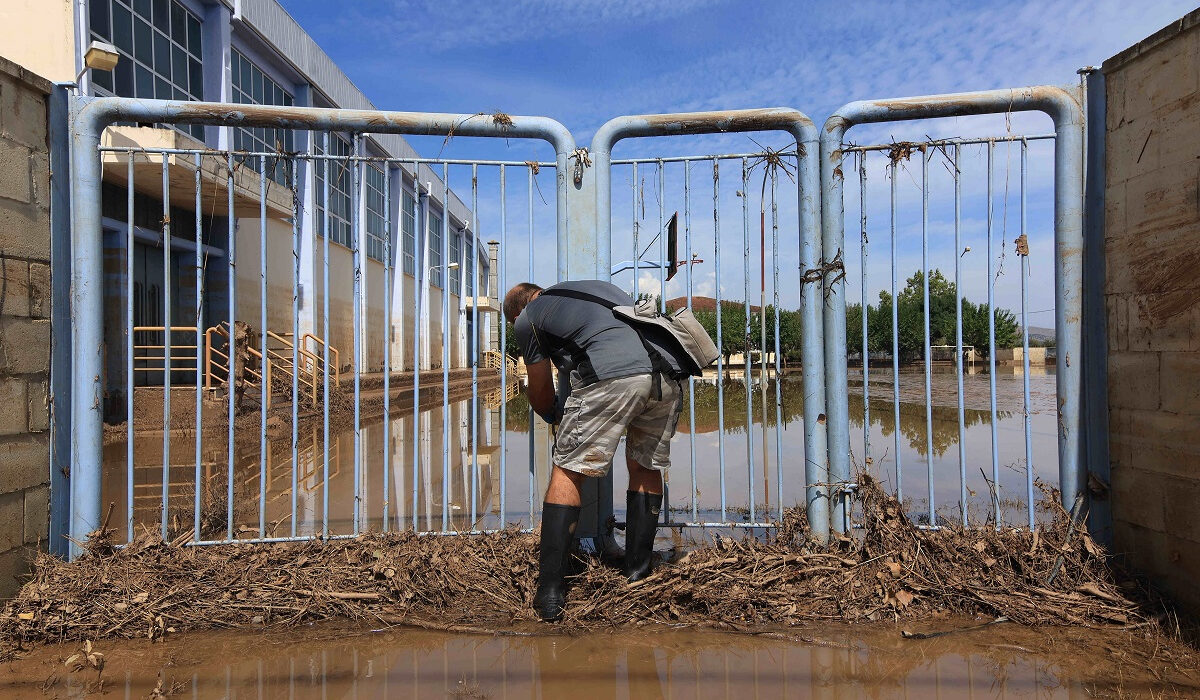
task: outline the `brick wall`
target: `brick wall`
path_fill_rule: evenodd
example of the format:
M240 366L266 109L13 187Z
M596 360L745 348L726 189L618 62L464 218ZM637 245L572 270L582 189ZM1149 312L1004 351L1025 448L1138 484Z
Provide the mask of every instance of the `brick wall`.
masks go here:
M1112 498L1115 551L1193 614L1200 614L1200 485L1200 10L1196 11L1103 64L1107 84L1105 238Z
M47 136L47 98L52 86L45 80L0 57L0 598L9 596L18 586L17 576L25 572L32 548L47 540L49 516L49 447L50 275L49 170Z

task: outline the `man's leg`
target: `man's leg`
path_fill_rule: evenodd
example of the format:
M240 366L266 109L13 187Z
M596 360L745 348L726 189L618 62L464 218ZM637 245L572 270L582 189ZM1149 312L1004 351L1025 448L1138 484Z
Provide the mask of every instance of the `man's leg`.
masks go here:
M534 608L540 618L546 621L555 621L562 617L566 595L565 577L571 545L580 510L580 486L585 476L579 473L563 469L555 464L544 502L540 540L538 586L533 602Z
M555 464L552 470L550 481L545 498L545 503L579 507L581 503L580 488L586 477L581 473L563 469Z
M642 413L630 422L626 444L626 459L629 472L629 485L627 495L625 574L631 582L646 578L652 572L653 546L663 501L663 485L662 470L670 465L670 442L675 432L682 403L682 395L679 381L664 381L662 399L649 402Z
M627 454L626 459L629 476L628 491L638 493L663 494L663 483L661 471L645 468Z
M629 474L629 484L627 492L625 565L624 573L631 582L645 578L652 570L653 542L657 529L662 502L663 483L661 471L644 468L634 459L627 454L626 458Z

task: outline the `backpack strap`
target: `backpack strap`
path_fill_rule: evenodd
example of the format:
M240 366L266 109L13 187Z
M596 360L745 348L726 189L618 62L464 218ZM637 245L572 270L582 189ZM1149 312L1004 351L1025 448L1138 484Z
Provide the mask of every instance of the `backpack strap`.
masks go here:
M657 402L662 400L661 379L664 374L671 376L673 372L673 368L647 340L642 330L629 323L622 322L633 330L638 336L651 361L652 369L652 396ZM552 288L543 290L539 296L556 296L594 303L603 306L611 311L621 304L586 292L568 289L556 289Z

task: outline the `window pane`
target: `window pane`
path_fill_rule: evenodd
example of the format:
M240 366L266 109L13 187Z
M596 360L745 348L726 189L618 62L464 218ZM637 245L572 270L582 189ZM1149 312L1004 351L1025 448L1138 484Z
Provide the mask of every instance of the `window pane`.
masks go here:
M241 90L249 98L252 92L251 88L253 67L249 61L243 60L240 67L240 81L238 86Z
M110 0L92 0L89 3L89 18L91 31L107 42L111 39L110 14Z
M140 18L135 18L134 22L135 38L135 50L134 54L137 59L148 66L153 65L153 31L150 25Z
M135 96L142 98L153 98L154 94L154 80L153 76L149 70L143 66L137 65L135 69L136 73L136 81Z
M109 91L113 91L113 76L110 71L96 70L92 70L91 77L96 86Z
M154 9L153 16L153 25L165 34L169 33L170 29L170 12L171 0L153 0Z
M202 57L201 26L199 20L189 14L187 21L188 25L187 34L187 45L190 52L198 58Z
M127 58L118 61L114 73L114 94L124 97L131 97L135 96L134 89L134 64Z
M200 61L193 59L189 59L189 89L192 95L197 99L203 99L203 78L202 67Z
M171 3L171 30L170 34L175 41L186 44L186 33L187 27L186 18L186 14L182 7L175 3Z
M171 71L171 45L169 39L163 34L156 32L154 34L154 62L153 67L156 72L165 77L169 78Z
M113 30L112 36L114 45L127 56L133 56L133 43L132 16L128 9L120 5L114 5L112 14Z
M170 100L173 96L173 89L170 83L166 79L155 77L155 95L156 99Z
M188 86L187 73L188 62L186 52L180 47L176 45L171 47L172 55L171 77L174 84L185 88Z
M152 13L152 4L151 0L133 0L133 8L135 13L149 20Z

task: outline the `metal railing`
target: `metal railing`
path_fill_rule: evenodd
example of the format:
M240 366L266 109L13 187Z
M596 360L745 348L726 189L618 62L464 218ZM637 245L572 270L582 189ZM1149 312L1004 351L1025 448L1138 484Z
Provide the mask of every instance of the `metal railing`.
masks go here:
M132 305L135 249L148 235L162 250L162 344L134 337L154 327L125 325L125 378L131 418L134 375L195 373L195 425L172 425L171 380L163 388L161 526L166 534L174 441L194 451L197 514L207 447L226 451L226 536L203 540L196 529L191 544L352 537L368 529L406 527L433 533L488 531L535 520L549 454L537 445L532 410L509 415L519 391L516 362L503 355L508 325L462 300L506 291L510 253L528 260L527 278L546 285L564 279L613 278L612 249L633 252L632 292L641 292L640 273L650 269L665 309L669 274L661 237L658 264L647 264L645 183L638 170L655 169L660 232L670 196L683 201L683 304L693 307L699 285L712 284L717 344L747 358L739 376L722 356L713 374L688 381L688 465L675 473L690 476L689 495L667 512L687 513L675 526L771 527L787 505L804 502L815 537L848 528L851 496L842 161L877 151L843 144L845 130L859 123L1024 110L1045 110L1055 121L1056 327L1064 364L1057 373L1059 470L1065 501L1079 493L1078 330L1078 253L1082 115L1073 96L1057 87L847 104L820 130L800 111L775 109L619 117L601 126L587 152L554 120L498 114L430 114L72 97L72 348L70 411L57 412L55 428L71 435L70 520L69 534L76 544L100 524L104 474L102 431L104 394L104 244L100 182L107 177L126 185L125 265L127 304ZM283 127L297 130L296 153L102 146L102 130L118 122ZM372 133L542 140L554 147L553 162L376 157L365 143ZM260 409L256 441L231 400L218 428L206 426L201 393L229 379L234 329L247 294L258 303L256 342L247 343L246 381L261 391L263 409L290 398L290 417ZM632 137L774 131L795 142L795 150L613 160L613 146ZM266 480L277 478L266 444L291 430L289 532L279 537L267 531ZM301 533L296 526L300 431L315 432L319 532ZM235 518L235 467L254 453L257 445L258 527ZM712 179L712 279L693 272L708 254L701 233L707 215L693 222L693 175ZM630 228L613 227L614 166L630 171ZM134 190L162 197L162 227L151 230L135 225ZM710 386L715 397L716 450L702 450L696 438ZM787 405L785 354L798 355L802 412ZM527 431L526 471L508 469L508 432ZM334 488L352 511L348 528L330 530L330 498ZM727 467L727 451L744 420L745 471ZM802 448L784 450L786 422L803 414ZM411 414L393 405L394 375L411 384ZM268 329L268 307L290 307L291 329ZM126 474L145 467L134 454L135 420L127 424ZM524 179L527 216L509 217L510 195ZM539 171L554 178L556 195L539 210ZM801 331L794 350L780 343L785 324L794 318ZM332 395L344 368L353 386L352 399ZM759 251L754 251L750 203L759 200ZM611 512L611 482L599 491L597 513ZM863 399L869 417L873 373L865 361ZM471 191L469 208L451 190L452 177ZM127 495L126 532L133 537L133 490ZM779 169L796 185L780 202ZM542 242L554 238L555 265L545 264ZM327 448L343 438L354 443L344 458ZM925 353L925 407L930 408L929 351ZM742 221L721 223L734 200ZM183 317L209 320L193 328L173 325ZM175 344L172 333L196 333L194 342ZM431 318L434 295L440 295L440 325ZM963 144L942 140L926 147L954 150ZM722 166L741 171L722 185ZM439 353L441 380L429 383ZM460 406L450 400L459 390L470 395ZM482 248L482 236L495 239L492 254ZM383 249L368 259L365 240ZM301 396L319 408L301 413ZM928 524L939 522L931 496ZM364 441L377 424L378 445ZM283 169L283 186L266 175ZM794 207L794 226L779 214ZM494 348L479 347L495 330ZM1029 388L1024 407L1028 445ZM510 485L527 498L509 499Z

